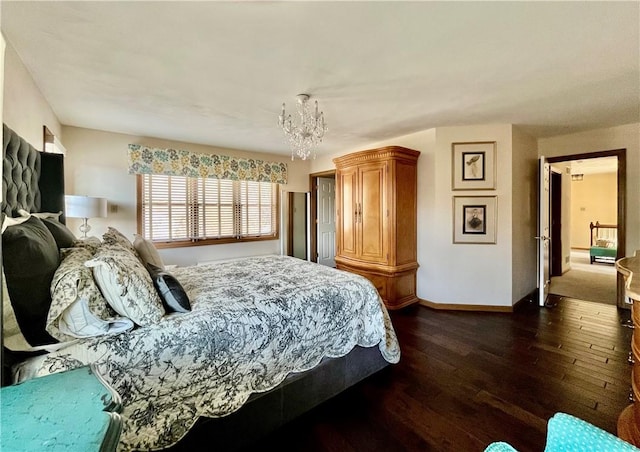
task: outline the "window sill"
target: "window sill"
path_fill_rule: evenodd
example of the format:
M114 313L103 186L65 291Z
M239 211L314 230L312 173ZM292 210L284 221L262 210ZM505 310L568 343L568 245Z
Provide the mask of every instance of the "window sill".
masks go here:
M241 239L230 238L220 239L209 239L193 241L175 241L169 242L153 241L154 246L158 249L178 248L198 246L215 245L222 244L239 243L261 241L268 241L279 240L279 234L274 236L256 237L249 237Z

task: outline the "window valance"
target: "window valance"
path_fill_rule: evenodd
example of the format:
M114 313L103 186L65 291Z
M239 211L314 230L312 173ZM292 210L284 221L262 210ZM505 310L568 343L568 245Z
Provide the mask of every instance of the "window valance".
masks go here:
M287 184L287 163L265 161L257 159L250 159L211 154L196 153L184 150L152 148L129 143L128 158L129 174L161 174L173 176L184 176L198 178L213 178L233 180L241 180Z

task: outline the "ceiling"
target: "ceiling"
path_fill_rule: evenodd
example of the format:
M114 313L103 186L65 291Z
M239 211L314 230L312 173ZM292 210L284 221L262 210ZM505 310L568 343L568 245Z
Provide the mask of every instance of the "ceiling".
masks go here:
M545 137L640 121L640 2L397 2L247 2L167 2L1 1L1 27L8 44L15 49L62 124L216 146L282 154L291 152L276 121L283 101L291 111L298 93L310 93L324 112L329 129L317 154L340 152L421 130L444 126L505 123L516 124L535 137Z
M608 173L613 173L617 172L618 164L618 159L615 155L611 157L602 157L586 159L580 159L553 163L551 166L562 172L567 168L571 174L585 174Z

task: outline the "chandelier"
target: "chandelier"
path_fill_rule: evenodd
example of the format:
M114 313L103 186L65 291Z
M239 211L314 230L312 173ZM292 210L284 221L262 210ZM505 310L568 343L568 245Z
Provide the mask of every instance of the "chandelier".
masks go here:
M299 118L299 124L295 126L292 122L291 115L286 115L285 110L285 103L282 104L282 112L279 118L279 124L290 141L293 161L296 154L300 159L304 160L308 159L313 149L313 158L316 159L315 146L322 142L322 139L327 129L324 119L323 112L318 112L318 102L315 100L315 110L311 110L308 103L310 96L307 94L297 94L298 103L297 107Z

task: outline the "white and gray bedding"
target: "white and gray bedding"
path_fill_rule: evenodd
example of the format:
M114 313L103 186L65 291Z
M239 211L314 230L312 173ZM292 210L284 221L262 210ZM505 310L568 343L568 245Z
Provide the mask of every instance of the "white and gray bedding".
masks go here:
M232 412L257 414L248 398L276 387L286 376L324 378L316 365L324 358L360 355L352 361L351 375L343 380L358 381L381 365L370 366L359 352L380 352L380 361L396 363L401 355L391 321L373 285L362 277L292 258L274 256L199 267L178 268L167 273L157 255L155 263L161 270L147 273L149 256L112 228L100 239L79 241L64 226L64 182L62 155L40 153L3 124L3 181L2 223L3 279L3 368L13 367L16 382L93 363L122 398L124 428L119 445L120 451L162 449L182 438L199 416L229 420ZM311 386L307 407L326 397L317 397ZM243 425L241 430L249 438L255 426ZM46 353L23 361L24 353L30 353ZM326 362L336 370L342 358ZM330 389L340 391L347 385L337 383ZM124 247L141 261L122 253ZM86 248L88 252L64 250L79 247ZM45 220L52 214L60 224ZM281 392L275 390L259 400ZM299 387L292 383L283 390Z
M378 347L385 360L391 363L399 362L400 350L389 316L374 286L363 277L286 256L264 256L201 266L177 268L170 270L189 296L192 311L167 313L157 322L122 333L78 340L59 350L27 360L16 368L15 379L19 381L92 363L122 397L124 427L119 446L120 451L161 449L177 442L195 422L198 416L221 417L238 410L252 393L269 391L283 381L287 375L313 368L324 358L344 356L356 346Z

